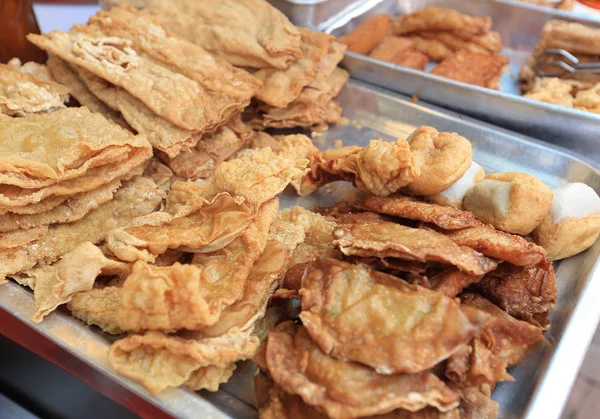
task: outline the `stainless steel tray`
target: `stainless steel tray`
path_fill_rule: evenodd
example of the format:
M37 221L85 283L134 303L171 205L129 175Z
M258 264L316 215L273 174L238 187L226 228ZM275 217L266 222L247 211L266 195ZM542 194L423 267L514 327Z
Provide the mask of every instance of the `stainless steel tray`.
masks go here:
M505 47L502 53L510 58L510 69L502 78L499 91L469 85L371 58L351 52L347 52L342 64L350 71L353 77L402 93L416 96L423 100L465 113L486 121L512 129L567 148L594 159L600 164L599 139L600 115L539 102L521 97L518 85L518 76L521 66L534 50L545 22L560 17L550 8L534 8L489 0L370 0L349 11L324 30L337 36L345 34L373 13L386 13L394 15L407 14L431 5L451 8L467 14L491 16L494 29L501 34ZM564 19L576 21L577 19L559 16ZM587 23L600 28L600 23Z
M297 26L306 27L317 30L321 30L329 25L339 17L350 11L350 10L363 2L363 0L268 0L271 4L279 9Z
M113 373L106 361L106 354L112 339L95 328L88 327L61 310L51 315L41 325L34 325L29 319L33 311L32 293L13 282L0 286L0 332L53 362L143 417L214 418L228 417L249 418L256 416L251 378L255 372L251 362L242 363L230 381L217 393L202 392L196 393L181 389L174 389L153 397L132 381ZM552 188L566 181L583 181L600 192L600 172L559 148L429 105L411 102L409 98L352 80L341 93L340 100L349 123L334 127L315 141L320 148L331 148L336 139L342 139L345 144L366 145L371 138L391 140L407 136L417 125L431 125L442 131L455 131L473 141L475 158L487 171L524 171L537 176ZM517 382L498 385L493 397L501 403L501 418L521 417L550 419L558 417L600 317L600 305L595 301L600 293L600 270L598 266L599 242L586 252L556 265L560 298L551 316L552 324L545 335L547 340L529 353L525 361L511 371ZM323 188L314 195L302 198L289 194L282 195L282 207L329 205L356 192L348 183L338 182Z

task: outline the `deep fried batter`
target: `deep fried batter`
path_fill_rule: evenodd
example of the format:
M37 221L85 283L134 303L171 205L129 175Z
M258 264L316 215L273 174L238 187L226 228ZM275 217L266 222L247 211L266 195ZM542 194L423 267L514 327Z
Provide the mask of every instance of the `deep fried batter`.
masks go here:
M116 312L121 304L121 288L117 286L108 286L100 288L94 288L86 291L78 292L72 295L71 300L67 303L67 307L73 316L91 325L96 325L109 334L120 334L125 332L118 326L116 318Z
M503 381L514 381L513 377L507 373L506 369L507 365L506 361L495 355L478 339L473 339L470 343L462 346L461 349L451 356L447 361L445 371L445 376L455 385L462 387L466 387L479 386L483 384L489 384L493 386L498 382Z
M474 17L462 14L455 10L436 7L427 7L413 13L395 18L392 23L392 27L394 35L402 35L415 32L428 31L451 31L464 33L471 36L484 34L489 32L491 28L491 21L490 17Z
M461 82L491 89L499 90L499 81L502 75L508 67L509 62L508 58L502 55L491 55L487 53L474 52L466 50L461 50L447 58L435 67L431 72L432 74L452 79Z
M438 292L449 297L456 297L464 288L477 283L482 279L483 275L470 275L455 268L451 268L445 270L429 279L433 289Z
M410 39L402 37L394 36L387 36L382 42L378 44L376 48L369 54L370 57L385 61L391 61L394 56L399 53L407 49L413 48L414 44Z
M390 16L385 14L376 14L367 19L349 33L337 39L338 41L347 45L349 51L355 52L361 54L369 54L384 38L389 33L391 20Z

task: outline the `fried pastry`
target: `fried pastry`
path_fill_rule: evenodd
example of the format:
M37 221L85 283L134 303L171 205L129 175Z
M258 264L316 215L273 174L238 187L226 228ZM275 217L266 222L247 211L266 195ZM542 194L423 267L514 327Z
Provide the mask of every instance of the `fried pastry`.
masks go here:
M470 188L475 184L482 180L485 176L485 171L480 165L473 161L472 162L470 167L464 174L464 175L444 190L435 194L427 196L426 199L440 205L459 209L463 207L463 203L464 197Z
M477 218L486 224L490 224L500 230L511 233L525 235L531 233L547 214L550 209L553 195L551 190L538 179L528 174L515 172L497 173L488 175L480 182L473 186L467 193L464 199L464 208L474 213Z
M427 39L420 35L413 34L405 37L412 41L415 49L428 57L434 61L442 61L447 58L453 54L453 50L443 43L437 40L433 39Z
M411 48L400 52L393 56L390 62L403 66L415 69L424 71L427 65L429 58L424 54L416 50Z
M347 34L338 38L338 41L348 46L348 50L360 54L368 54L387 36L390 31L391 17L385 14L376 14L367 19Z
M600 55L600 29L594 28L579 23L556 20L547 21L542 29L539 45L539 49L549 49L553 48L560 49L564 49L573 54Z
M487 34L491 28L491 19L488 17L474 17L462 14L455 10L436 7L428 7L407 15L396 17L392 22L392 29L394 34L399 36L412 33L424 31L452 31L464 33L471 36Z
M572 94L573 86L570 82L555 77L547 78L546 77L542 78L536 77L533 85L523 96L527 98L543 102L562 106L572 108L574 99Z
M19 58L14 57L7 62L7 66L8 65L21 72L32 75L37 80L50 82L57 81L60 83L60 81L56 80L51 73L47 65L37 63L33 61L22 63Z
M453 32L422 32L420 35L425 38L439 41L446 45L454 51L466 50L474 52L491 53L500 53L503 47L501 38L498 32L488 32L482 35L464 38L460 36L460 31L458 34Z
M370 269L363 265L353 265L331 259L322 259L310 266L302 281L300 292L302 299L302 310L300 317L305 328L323 352L339 359L359 362L374 368L379 374L416 373L427 370L449 356L478 333L479 328L485 324L485 316L466 316L460 309L457 303L439 293L405 283L392 276L386 275ZM352 313L362 313L359 317Z
M323 353L311 339L306 328L287 322L279 325L268 334L266 360L270 376L276 384L289 394L299 395L305 403L314 407L333 418L358 417L388 413L398 408L415 411L431 405L442 411L449 411L458 405L459 397L439 379L429 371L413 374L380 375L366 366L337 359ZM355 398L356 393L361 395L360 399Z
M38 226L24 230L18 230L7 232L0 234L0 251L3 251L18 248L26 245L41 238L48 232L48 226Z
M456 268L449 268L428 279L432 289L439 293L448 297L453 298L462 292L462 290L473 284L477 283L484 277L481 275L473 275L463 272Z
M407 49L413 48L414 44L410 39L402 37L394 36L386 36L369 55L370 57L381 60L386 61L391 61L394 56L399 53Z
M547 250L549 260L560 260L577 254L591 247L596 241L600 232L600 198L592 188L582 183L570 183L553 190L553 197L550 210L534 231L533 236L536 242Z
M73 316L88 324L97 326L107 333L117 335L125 332L118 326L116 318L116 312L121 304L121 288L117 286L110 286L95 288L85 291L81 291L76 293L71 296L71 300L67 303L67 308Z
M319 62L317 66L317 72L313 80L301 91L301 99L305 100L310 100L317 99L321 92L327 92L331 90L329 87L334 72L340 72L337 66L342 59L347 48L346 44L333 40L326 55ZM331 93L332 97L338 95Z
M432 127L420 126L407 138L416 166L420 168L420 175L412 182L407 185L407 190L416 195L433 195L446 189L460 179L470 167L472 162L472 154L471 143L465 138L455 133L439 132Z
M509 61L507 57L500 55L493 55L486 53L467 51L469 50L460 50L445 59L432 70L431 74L436 75L472 85L498 90L500 79L508 67Z
M575 109L579 109L598 114L600 114L600 83L590 88L586 89L579 90L575 95L573 102L573 106Z

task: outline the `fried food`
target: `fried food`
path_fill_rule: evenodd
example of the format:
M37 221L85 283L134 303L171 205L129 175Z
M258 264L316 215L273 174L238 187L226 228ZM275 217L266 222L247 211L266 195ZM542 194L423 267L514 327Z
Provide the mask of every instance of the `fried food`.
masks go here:
M40 80L30 74L20 71L12 66L5 64L0 64L0 114L4 114L10 116L25 116L31 114L36 114L52 112L65 107L64 103L68 98L68 91L66 87L53 81L48 81Z
M386 36L390 32L391 16L384 14L376 14L367 19L349 33L337 39L338 41L348 46L348 50L360 54L369 54Z
M427 370L448 357L462 345L470 341L485 323L485 317L468 317L462 313L457 303L441 294L408 284L393 277L370 269L363 265L353 265L331 259L321 259L309 267L301 288L302 305L301 320L313 339L325 353L339 359L359 362L374 368L379 374L416 373Z
M90 18L90 24L86 26L74 26L70 32L54 32L42 35L29 34L28 39L37 46L72 64L83 68L113 84L126 90L142 102L155 113L178 127L201 132L210 129L227 120L232 114L248 105L252 96L260 87L260 82L244 71L235 68L228 63L213 58L202 48L166 33L164 29L129 6L124 5L113 8L110 12L99 12Z
M446 45L454 51L466 50L474 52L491 53L500 53L503 47L501 38L499 32L488 32L482 35L472 37L468 36L465 38L464 33L444 32L422 32L421 34L424 38L437 40Z
M275 383L288 393L301 396L305 403L314 407L333 418L354 417L382 414L400 408L416 411L427 406L434 406L443 411L447 411L457 406L459 397L433 374L428 371L415 374L380 375L368 367L355 363L336 359L323 353L311 339L306 328L287 322L281 324L269 333L266 357L269 373ZM361 394L360 398L356 399L356 394Z
M118 326L116 318L116 312L121 303L121 288L117 286L107 286L99 288L95 288L84 291L77 292L71 296L71 300L67 304L67 308L73 316L88 324L97 326L107 333L117 335L125 332Z
M25 230L19 230L7 232L0 234L0 251L12 249L24 246L43 237L47 233L48 229L47 226L40 226Z
M330 90L329 86L336 83L330 83L334 72L339 73L339 69L337 66L342 59L347 48L346 44L333 40L326 55L321 60L317 66L317 73L311 82L302 90L300 98L305 101L310 100L317 100L319 95ZM335 94L331 93L333 97L337 95L337 91Z
M21 72L26 74L30 74L38 80L43 81L57 81L53 77L47 65L37 63L33 61L22 63L19 58L14 57L7 62L7 66L8 65Z
M435 232L421 229L415 229L391 222L383 221L375 221L350 224L341 224L333 231L334 245L339 247L343 254L350 256L360 256L367 257L374 256L382 258L391 257L422 262L429 261L453 265L463 271L473 275L482 275L494 269L497 264L469 247L459 246L443 235Z
M386 36L375 48L369 55L370 57L381 60L390 62L395 55L405 50L410 49L414 47L414 42L407 38L395 36Z
M174 175L170 168L163 164L155 158L152 158L149 162L144 170L143 175L149 178L162 190L166 193L169 192L173 183L179 180L177 176Z
M600 83L588 89L583 89L578 91L575 95L573 102L573 106L575 109L579 109L598 114L600 114Z
M548 259L552 261L562 259L580 253L593 245L600 234L600 198L592 188L582 183L570 183L553 190L553 198L551 208L542 221L534 231L533 236L536 242L548 252Z
M464 175L471 165L472 161L472 154L471 143L465 138L455 133L439 132L430 126L420 126L407 138L416 166L420 168L420 174L414 181L407 185L407 190L416 195L431 195L441 192L453 184Z
M542 78L536 77L533 85L523 96L527 98L547 103L573 108L574 97L572 93L573 89L573 85L568 81L554 77L548 78Z
M428 62L429 58L424 54L414 49L408 49L403 51L402 51L393 56L390 62L403 66L415 69L424 71Z
M70 252L65 254L60 261L53 265L43 265L25 273L35 279L34 295L35 299L35 312L31 319L36 323L42 322L43 318L52 312L59 306L70 301L74 293L91 290L97 277L101 275L106 275L127 272L129 268L127 264L109 259L104 256L101 250L89 242L83 242Z
M223 59L238 67L286 69L290 64L302 56L300 31L289 21L285 15L265 1L241 0L227 0L217 3L209 1L183 0L176 3L166 0L150 0L145 10L157 18L167 30L202 47L216 57Z
M455 297L462 292L462 290L473 284L477 283L484 277L481 275L471 275L461 271L456 268L449 268L434 276L428 279L431 284L432 289L441 294L451 298Z
M481 226L482 224L472 213L452 208L426 202L410 196L402 195L395 195L386 197L376 196L369 196L357 204L356 208L381 214L385 214L403 218L431 223L445 230L458 230L475 226Z
M239 360L250 358L256 350L259 344L258 339L241 332L227 334L219 337L200 339L185 339L153 331L149 331L142 335L133 334L123 339L117 341L111 346L108 359L111 366L120 373L142 384L152 393L158 393L168 388L181 386L190 380L195 390L206 386L199 380L201 374L206 374L210 384L215 385L214 374L221 377L227 370L231 371L233 363ZM217 388L210 386L209 390L216 391ZM222 371L214 371L218 367ZM210 367L210 371L203 370Z
M553 196L552 191L541 181L535 177L524 173L512 172L505 173L495 173L487 175L483 180L472 187L464 197L464 209L472 212L482 222L493 225L497 229L511 233L525 235L531 233L540 223L550 209Z
M470 167L464 174L464 175L447 188L440 192L426 197L426 199L440 205L459 209L463 207L463 203L464 197L469 189L475 184L482 180L485 176L485 171L480 165L473 161L472 162Z
M221 249L195 255L192 265L182 265L178 263L165 267L154 267L141 261L136 262L132 273L124 283L122 291L122 304L117 313L117 320L121 329L134 331L149 330L163 330L167 331L182 329L197 330L216 323L225 307L234 303L242 296L247 278L251 268L263 251L266 244L269 228L276 215L278 208L278 200L274 199L262 205L257 214L256 219L243 230L243 234Z
M304 28L300 29L302 39L301 46L302 56L285 69L268 68L259 70L253 75L262 82L263 86L256 94L255 97L260 100L271 106L279 108L285 108L299 96L303 88L307 86L315 77L319 69L318 65L328 52L334 38L330 35Z
M557 298L557 287L555 274L551 263L546 260L536 265L521 267L516 267L505 263L500 265L496 270L486 275L479 284L482 294L509 314L513 316L543 329L547 329L550 323L549 318L549 312L555 305Z
M38 263L51 263L67 253L73 250L80 244L87 241L97 243L105 239L109 231L115 228L126 226L138 217L153 212L161 202L164 194L150 179L138 177L124 184L116 193L114 199L103 204L79 220L71 223L63 224L57 224L50 226L45 236L27 246L0 252L0 279L31 268Z
M395 18L392 22L392 29L394 34L399 36L416 32L427 31L450 31L463 33L471 36L487 34L491 28L491 19L488 17L475 17L462 14L455 10L436 7L428 7L409 14Z
M433 39L427 39L420 35L407 35L406 38L412 41L415 49L428 57L434 61L442 61L447 58L453 54L453 50L443 43L437 40Z
M551 20L545 23L542 29L539 47L542 49L549 49L553 48L560 49L564 49L573 54L600 55L600 30L595 28L578 23L556 20Z
M502 55L493 55L486 53L476 52L465 50L461 50L446 58L431 71L432 74L473 85L492 89L499 90L499 81L508 66L509 62L508 58Z

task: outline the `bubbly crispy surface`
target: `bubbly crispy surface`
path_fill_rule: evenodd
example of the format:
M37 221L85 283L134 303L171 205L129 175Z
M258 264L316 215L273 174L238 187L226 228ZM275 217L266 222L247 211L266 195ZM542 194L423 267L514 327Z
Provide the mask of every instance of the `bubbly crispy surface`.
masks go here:
M48 226L35 226L29 229L22 229L0 233L0 251L5 251L21 247L26 245L41 238L48 232Z
M310 266L302 282L300 293L302 300L302 311L300 318L313 339L325 353L335 357L368 365L380 373L388 374L399 373L417 373L429 369L456 351L460 345L468 343L485 323L485 316L468 318L461 310L459 304L439 293L408 284L394 277L377 272L363 265L353 265L331 259L322 259Z
M499 89L499 80L506 69L509 62L507 57L500 55L495 55L465 50L460 50L447 58L435 67L431 73L440 76L448 78L465 83L497 90Z

